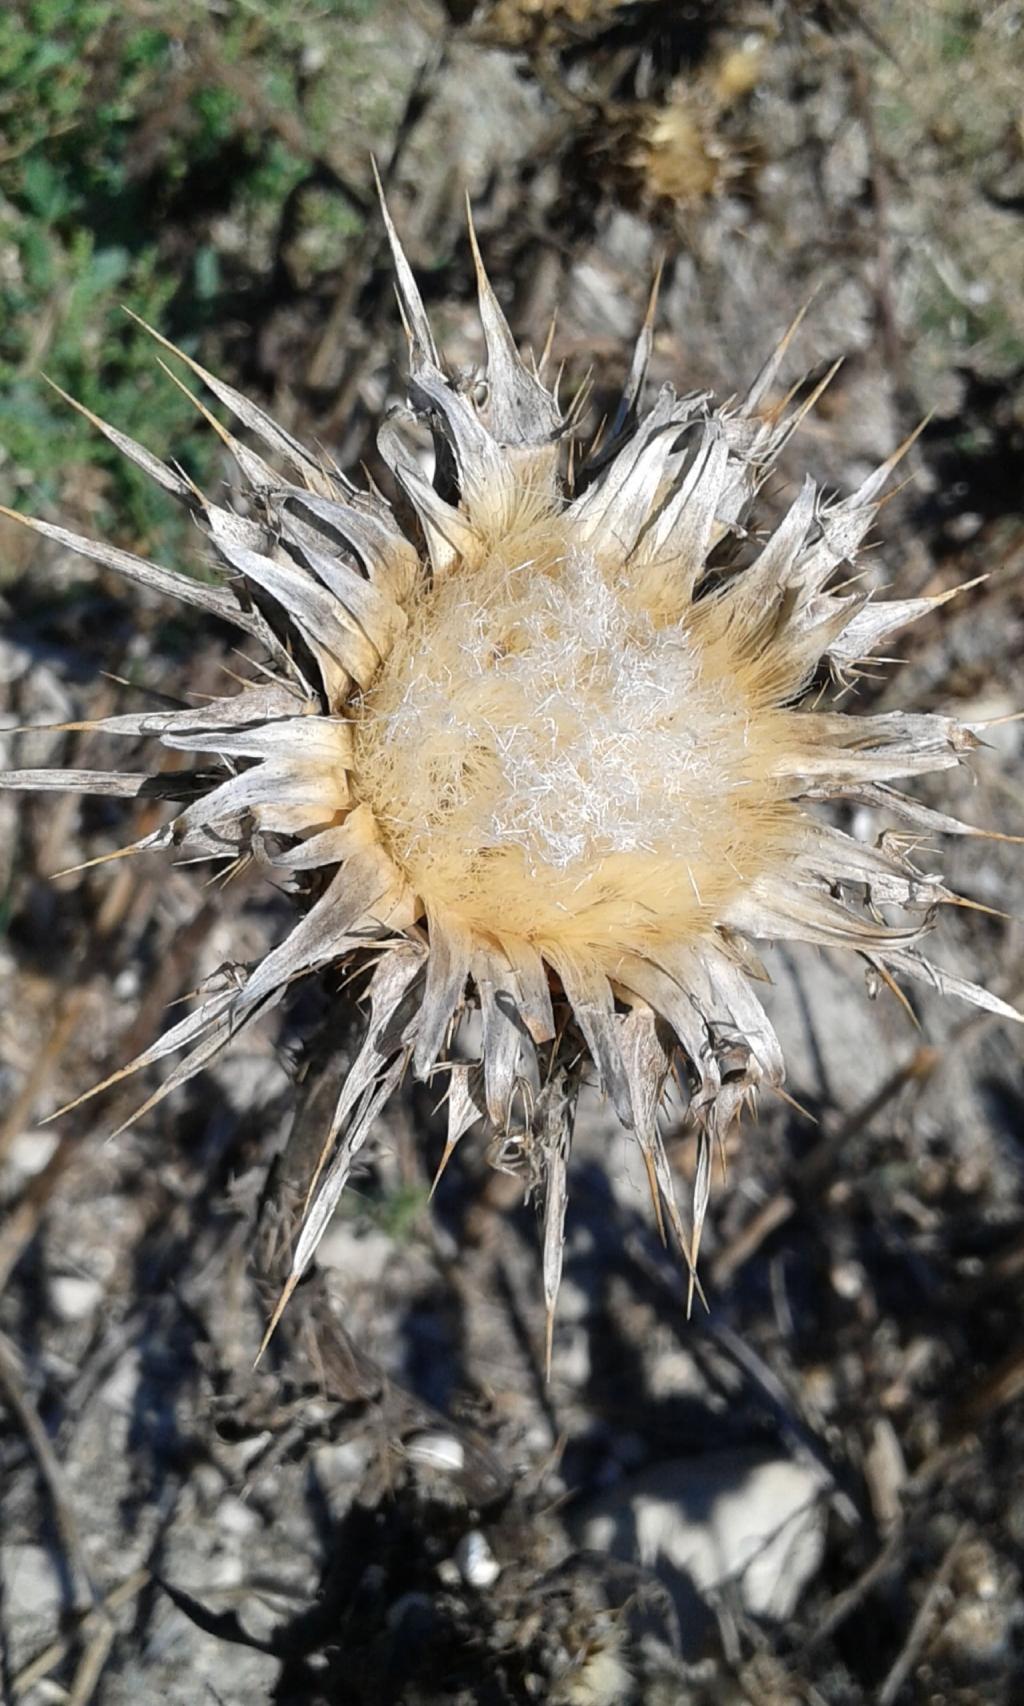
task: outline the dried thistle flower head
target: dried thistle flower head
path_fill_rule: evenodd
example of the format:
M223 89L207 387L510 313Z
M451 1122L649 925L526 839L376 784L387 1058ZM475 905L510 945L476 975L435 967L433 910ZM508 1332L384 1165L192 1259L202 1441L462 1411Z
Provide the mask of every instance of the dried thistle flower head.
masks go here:
M665 389L642 407L652 313L643 328L621 404L604 447L581 462L565 452L572 425L532 365L521 360L477 254L486 369L471 389L447 374L397 236L385 211L410 349L409 404L384 420L378 442L416 521L408 533L378 493L361 491L237 392L190 362L194 371L289 471L287 477L219 427L247 486L248 514L223 509L110 425L98 428L193 513L228 574L214 587L38 521L37 531L128 577L227 619L264 650L266 661L240 693L195 708L109 717L91 727L221 759L225 773L137 846L232 861L254 848L313 902L285 940L259 963L213 980L190 1012L116 1078L179 1050L184 1056L146 1107L192 1076L299 977L337 963L368 970L366 1036L337 1104L294 1258L293 1283L304 1271L378 1114L405 1074L448 1073L448 1154L476 1120L490 1123L498 1164L519 1168L545 1192L544 1281L550 1321L560 1277L572 1122L581 1079L592 1072L641 1148L655 1198L693 1271L707 1196L712 1144L745 1100L784 1077L779 1043L749 981L762 975L751 940L784 939L850 948L885 977L917 977L1009 1019L1021 1017L991 993L933 967L917 950L939 904L956 898L908 855L918 831L981 834L895 791L892 781L959 764L977 743L969 729L940 715L842 715L807 692L823 666L841 678L892 632L949 596L885 602L828 587L837 569L857 557L895 456L844 501L826 501L808 479L777 529L738 567L725 547L743 537L753 499L802 412L762 410L784 352L778 348L739 406ZM684 1227L658 1126L668 1084L686 1095L701 1143L692 1225ZM26 770L2 775L2 785L132 796L154 785L145 775ZM813 800L865 801L914 832L865 846L816 816ZM481 1060L451 1060L453 1032L468 1004L481 1010ZM430 479L402 433L428 422L437 459Z
M705 202L736 184L753 166L751 148L724 122L735 107L754 91L762 74L764 36L753 33L710 56L697 73L676 77L662 102L647 105L630 159L648 194L684 213L696 211Z
M723 189L729 179L738 175L739 166L729 145L717 129L721 106L715 89L680 77L673 86L665 103L651 108L647 115L632 159L652 196L684 209L696 207Z
M484 9L479 25L486 39L492 39L508 47L557 44L564 39L574 40L598 30L612 20L622 0L494 0Z

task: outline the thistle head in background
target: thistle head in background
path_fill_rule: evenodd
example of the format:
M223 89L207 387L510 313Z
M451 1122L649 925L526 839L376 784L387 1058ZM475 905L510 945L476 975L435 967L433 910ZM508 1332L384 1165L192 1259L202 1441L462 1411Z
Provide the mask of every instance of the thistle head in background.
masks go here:
M447 1085L448 1135L442 1162L477 1121L489 1129L493 1158L542 1193L548 1335L561 1273L571 1135L580 1083L595 1078L642 1151L659 1225L669 1224L693 1276L716 1139L759 1087L781 1085L784 1060L751 982L765 976L752 943L779 939L850 948L886 979L919 978L1010 1019L1020 1016L994 996L929 964L917 947L950 891L910 860L919 831L979 834L894 790L893 781L960 764L977 742L967 728L942 715L837 713L809 691L825 668L842 679L891 632L942 602L942 597L885 602L829 586L837 569L856 560L895 456L844 501L826 502L808 479L774 533L758 537L751 504L801 414L764 408L785 348L776 351L742 403L718 409L707 395L643 397L652 315L642 331L621 403L602 445L581 460L568 418L534 366L521 359L473 243L487 364L473 387L448 374L400 243L384 211L411 354L407 404L382 422L377 443L405 499L408 522L195 363L188 364L287 473L218 427L242 472L247 513L222 508L111 425L95 425L195 516L226 575L213 587L38 521L37 531L128 577L232 622L250 641L253 676L239 693L194 708L108 717L89 727L216 757L224 773L130 852L153 849L231 863L253 851L312 902L286 939L260 962L211 982L188 1014L116 1078L179 1050L183 1056L146 1108L191 1077L300 978L330 965L366 972L367 1029L328 1129L287 1291L304 1272L376 1119L407 1072ZM684 1224L658 1124L669 1088L686 1102L701 1144L693 1203ZM141 773L7 772L2 785L132 796L156 786ZM865 846L818 816L813 801L863 801L911 830ZM479 1060L467 1060L455 1033L467 1008L479 1008ZM432 478L409 445L407 429L426 422L435 442ZM155 787L174 799L170 773Z

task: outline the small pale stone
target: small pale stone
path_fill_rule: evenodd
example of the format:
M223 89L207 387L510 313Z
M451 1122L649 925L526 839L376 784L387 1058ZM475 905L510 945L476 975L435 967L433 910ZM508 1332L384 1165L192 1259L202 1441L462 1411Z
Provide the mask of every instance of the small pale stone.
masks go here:
M100 1282L90 1276L78 1275L65 1275L56 1277L50 1281L50 1297L57 1314L66 1322L78 1321L88 1319L99 1305L103 1295L103 1288Z
M838 1296L848 1301L854 1301L862 1295L865 1283L865 1273L862 1264L852 1260L838 1262L833 1265L830 1276L832 1285Z
M44 1547L29 1543L16 1543L5 1547L0 1555L0 1569L9 1610L51 1620L59 1614L61 1603L60 1577L53 1557Z
M327 1485L347 1485L357 1483L366 1470L370 1454L366 1440L353 1439L318 1447L312 1456L318 1477Z
M453 1436L439 1431L429 1431L419 1435L406 1443L406 1454L410 1461L424 1467L457 1473L463 1469L465 1458L464 1449L460 1441Z
M478 1589L484 1589L494 1585L501 1573L501 1567L494 1555L484 1535L478 1530L472 1530L461 1538L455 1550L455 1559L465 1584Z
M41 1172L51 1158L60 1140L58 1133L52 1127L46 1129L30 1128L18 1134L7 1149L6 1168L20 1180L31 1178Z
M261 1520L257 1512L234 1495L228 1495L218 1503L216 1514L216 1525L221 1532L242 1538L250 1536L261 1528Z
M334 1218L319 1246L318 1259L321 1265L332 1269L341 1274L357 1278L361 1284L371 1285L380 1280L394 1258L395 1242L382 1231L356 1226L350 1218L339 1214Z
M138 967L130 966L123 969L113 981L113 992L118 1001L132 1001L138 996L141 985L141 975Z
M624 1481L587 1510L578 1528L581 1544L655 1569L667 1565L685 1574L702 1596L733 1588L747 1613L783 1622L793 1614L801 1594L817 1572L824 1550L824 1475L818 1467L742 1450L711 1453L658 1465Z

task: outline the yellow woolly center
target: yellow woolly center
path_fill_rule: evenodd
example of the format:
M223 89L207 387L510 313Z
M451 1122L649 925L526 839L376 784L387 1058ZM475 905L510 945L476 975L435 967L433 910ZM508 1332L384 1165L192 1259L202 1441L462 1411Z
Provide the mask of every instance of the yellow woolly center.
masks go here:
M455 917L478 933L511 935L604 954L669 938L677 942L710 927L726 898L758 872L777 845L782 812L770 771L773 716L754 709L740 667L731 668L727 645L703 641L697 626L643 607L632 586L567 538L560 516L552 515L527 538L507 536L475 567L462 569L424 592L365 700L355 733L355 793L372 808L385 844L430 914Z

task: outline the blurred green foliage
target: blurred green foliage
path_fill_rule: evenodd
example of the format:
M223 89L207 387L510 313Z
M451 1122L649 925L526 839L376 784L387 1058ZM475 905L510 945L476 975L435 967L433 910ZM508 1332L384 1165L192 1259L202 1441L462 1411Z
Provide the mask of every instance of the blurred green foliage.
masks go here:
M237 253L254 227L272 228L289 193L307 174L323 138L303 108L324 57L324 35L368 14L371 0L179 0L9 0L0 12L0 476L5 500L38 511L61 498L68 469L94 471L87 496L93 519L113 536L158 549L173 542L177 525L153 487L41 382L40 372L161 455L174 455L201 481L213 451L189 404L159 369L153 344L120 309L126 305L192 351L221 324L244 280ZM217 220L242 232L227 265L215 236Z
M412 1241L422 1221L430 1199L428 1187L418 1183L405 1183L386 1188L369 1178L362 1182L362 1189L350 1197L343 1197L338 1211L341 1218L362 1226L374 1228L404 1246Z

